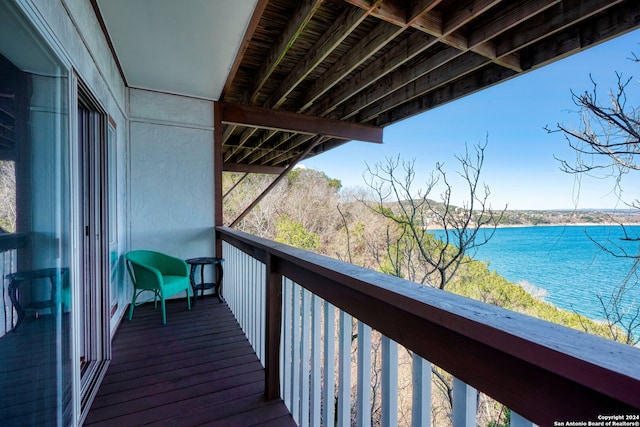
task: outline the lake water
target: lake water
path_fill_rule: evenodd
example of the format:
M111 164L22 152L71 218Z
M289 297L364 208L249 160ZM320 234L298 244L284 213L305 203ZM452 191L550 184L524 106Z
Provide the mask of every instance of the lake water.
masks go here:
M546 292L545 299L561 308L572 310L594 319L602 318L602 308L597 298L597 294L609 295L614 288L623 282L634 262L634 260L616 257L599 249L594 241L612 249L621 248L633 255L638 254L638 242L623 240L624 233L619 225L606 226L539 226L531 227L499 228L487 244L479 248L474 258L478 260L488 261L490 270L495 271L510 281L526 286L531 285ZM640 226L625 227L630 238L640 236ZM637 286L628 297L640 299L640 286Z

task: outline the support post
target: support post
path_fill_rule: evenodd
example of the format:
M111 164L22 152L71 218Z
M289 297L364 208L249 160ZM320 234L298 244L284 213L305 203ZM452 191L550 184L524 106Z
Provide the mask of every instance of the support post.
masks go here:
M266 260L266 311L265 334L265 393L268 400L279 398L280 386L280 370L279 357L281 336L282 316L282 275L277 272L276 266L277 260L268 252Z
M220 102L216 101L214 105L213 119L214 123L213 139L214 149L214 165L213 169L214 189L214 226L223 226L223 201L222 188L223 160L222 147L223 143L222 120L222 108ZM222 241L216 231L215 236L215 255L222 258Z

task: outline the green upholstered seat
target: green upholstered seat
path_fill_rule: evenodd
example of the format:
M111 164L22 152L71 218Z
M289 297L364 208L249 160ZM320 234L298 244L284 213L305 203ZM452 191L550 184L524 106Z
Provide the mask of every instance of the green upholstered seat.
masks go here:
M170 296L182 291L186 291L188 309L191 310L190 295L190 282L188 266L184 260L159 252L147 250L137 250L126 253L127 269L133 283L134 289L129 315L131 321L135 305L141 305L137 301L138 296L145 291L150 291L154 293L154 302L157 308L157 300L160 299L162 308L163 321L166 325L166 316L165 299Z

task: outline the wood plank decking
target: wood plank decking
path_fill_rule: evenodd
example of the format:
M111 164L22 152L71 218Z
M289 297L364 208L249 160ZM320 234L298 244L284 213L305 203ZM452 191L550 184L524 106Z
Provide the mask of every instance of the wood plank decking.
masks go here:
M189 426L204 425L227 426L296 426L282 400L266 401L264 397L264 370L228 307L213 297L200 298L194 309L187 311L185 299L167 301L167 324L163 326L160 308L155 311L150 303L136 308L132 320L124 319L113 341L113 354L111 364L85 421L84 426L133 426L140 425L163 426Z

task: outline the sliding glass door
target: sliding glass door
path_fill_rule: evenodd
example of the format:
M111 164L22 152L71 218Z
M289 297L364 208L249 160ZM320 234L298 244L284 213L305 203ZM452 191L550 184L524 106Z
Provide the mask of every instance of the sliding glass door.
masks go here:
M69 135L68 77L67 68L63 66L13 3L2 1L0 5L0 281L2 288L0 319L0 418L2 425L72 425L74 417L71 317L72 303L70 280L71 226L71 213Z
M82 236L78 307L79 317L78 329L81 378L81 411L85 413L92 394L96 392L97 384L100 374L106 367L110 344L109 323L109 251L108 208L107 117L85 86L78 82L77 101L77 134L79 158L79 179L81 214L80 228Z

